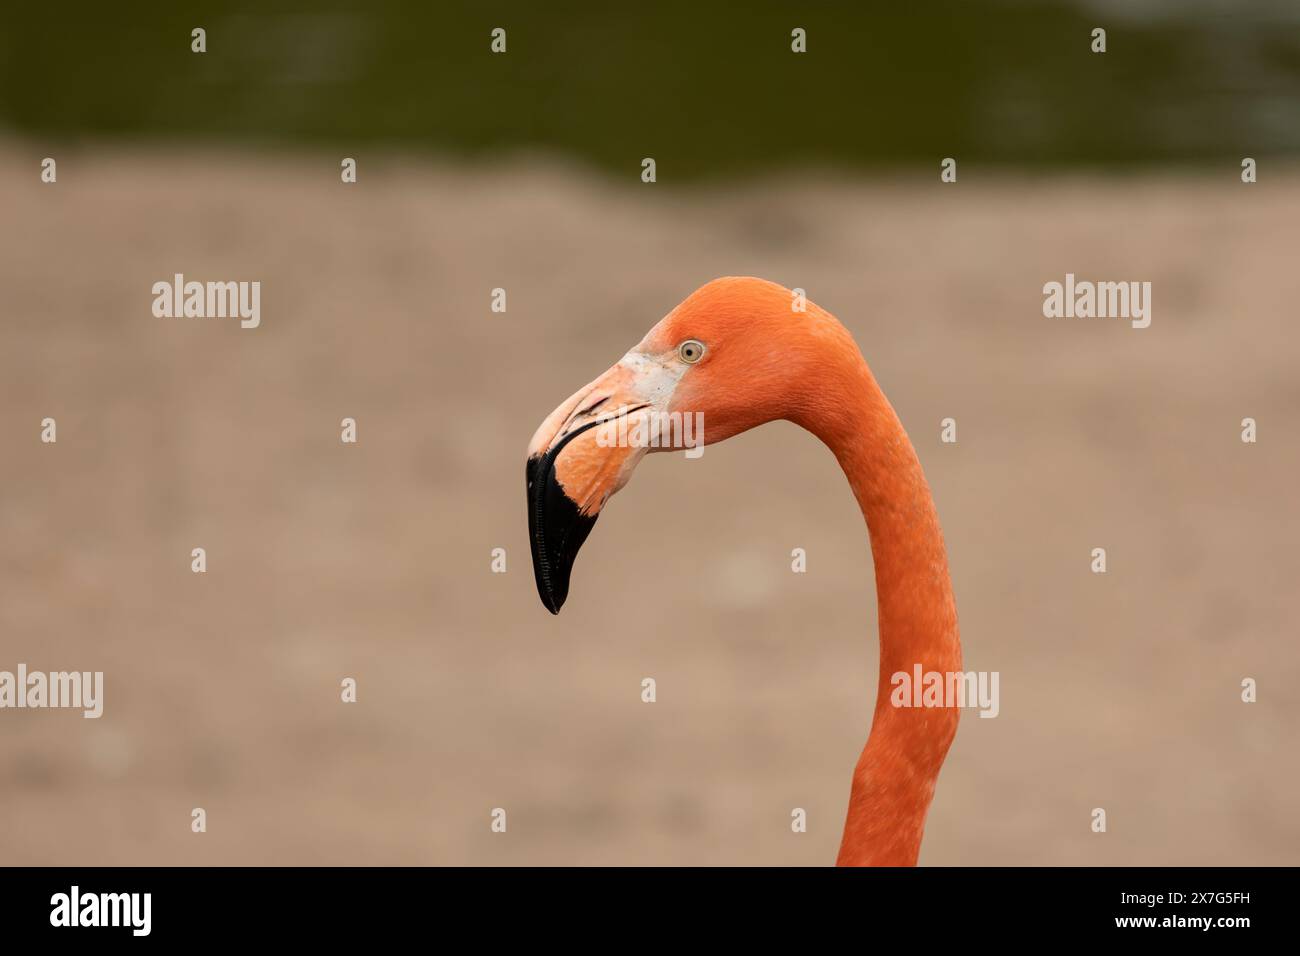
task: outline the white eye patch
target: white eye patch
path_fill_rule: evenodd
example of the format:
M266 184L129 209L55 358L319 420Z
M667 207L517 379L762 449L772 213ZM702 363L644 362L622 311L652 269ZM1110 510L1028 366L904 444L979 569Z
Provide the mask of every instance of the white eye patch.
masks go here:
M659 408L665 408L678 383L689 367L677 361L677 349L667 356L655 356L636 351L630 351L618 363L632 373L635 382L634 391L645 401Z

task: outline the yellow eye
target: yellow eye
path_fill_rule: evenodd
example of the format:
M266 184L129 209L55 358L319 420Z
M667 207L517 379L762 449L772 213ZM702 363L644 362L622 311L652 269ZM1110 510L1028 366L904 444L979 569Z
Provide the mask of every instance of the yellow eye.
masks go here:
M705 350L705 346L697 340L686 340L679 345L679 357L685 362L689 364L695 364L703 357Z

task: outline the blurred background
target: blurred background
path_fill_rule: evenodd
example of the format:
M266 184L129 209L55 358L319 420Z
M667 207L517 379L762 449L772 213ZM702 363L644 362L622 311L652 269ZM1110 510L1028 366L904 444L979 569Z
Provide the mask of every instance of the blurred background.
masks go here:
M583 548L563 615L547 614L534 593L524 510L523 453L534 428L559 401L606 368L691 290L720 274L755 274L802 289L849 326L910 433L933 488L948 543L967 668L1001 672L1001 715L966 714L937 789L922 864L1299 864L1296 620L1300 275L1300 8L1290 1L751 5L742 12L673 1L625 12L600 4L422 4L23 5L0 29L0 669L105 671L105 712L0 711L0 862L14 864L831 864L838 846L852 769L870 726L877 658L873 574L865 528L834 458L807 433L776 423L705 452L647 458ZM1067 274L1153 283L1153 325L1043 318L1042 286ZM179 271L191 280L260 280L263 324L153 318L151 285ZM958 159L958 183L939 183L942 158ZM339 442L341 418L357 419L358 444ZM1093 547L1108 549L1108 574L1089 572ZM1242 157L1258 160L1259 183L1241 183ZM1244 416L1260 423L1256 445L1239 441ZM791 808L808 810L808 833L790 832ZM357 159L358 182L340 183L341 158ZM58 420L58 443L39 442L44 417ZM358 703L339 701L342 678L357 679ZM807 574L790 573L793 547L808 551ZM1258 703L1240 702L1244 677L1259 681ZM207 549L208 573L190 572L193 547ZM957 444L939 442L944 417L958 421ZM507 53L489 52L492 28L507 30ZM642 678L657 679L658 702L640 702ZM40 182L42 158L57 159L57 183ZM792 28L806 29L808 53L790 52ZM1094 807L1107 809L1108 833L1089 830ZM193 807L207 810L207 833L190 832ZM507 834L490 832L495 807L508 810ZM206 29L207 53L190 52L192 28ZM656 158L657 183L640 181L642 158ZM1107 53L1089 52L1096 26L1107 29ZM492 549L505 548L508 572L492 574Z

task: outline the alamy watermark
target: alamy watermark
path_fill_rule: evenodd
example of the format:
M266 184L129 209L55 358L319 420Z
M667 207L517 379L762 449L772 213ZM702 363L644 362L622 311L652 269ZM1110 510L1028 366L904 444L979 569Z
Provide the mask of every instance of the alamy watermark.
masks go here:
M897 671L891 677L890 703L897 708L979 708L981 718L994 718L1000 713L999 692L999 672L951 672L925 671L921 664L916 663L912 672Z
M684 449L686 458L700 458L704 451L704 413L663 412L624 407L596 428L598 447L618 447Z
M82 709L85 719L99 718L103 712L103 672L29 672L25 663L18 663L16 672L0 671L0 709L12 708L17 709L63 708Z
M1123 281L1076 281L1074 273L1067 273L1064 283L1053 281L1046 283L1042 290L1044 295L1043 316L1050 318L1120 318L1129 319L1133 328L1145 329L1150 326L1152 318L1151 281Z
M82 892L78 885L72 885L68 893L55 893L50 900L51 910L49 921L52 927L119 927L130 928L134 936L148 936L151 931L151 893L98 893Z
M165 280L153 283L152 292L155 297L152 307L153 316L161 318L183 317L188 318L239 318L241 327L246 329L257 328L260 324L260 281L186 281L183 274L177 272L170 283Z

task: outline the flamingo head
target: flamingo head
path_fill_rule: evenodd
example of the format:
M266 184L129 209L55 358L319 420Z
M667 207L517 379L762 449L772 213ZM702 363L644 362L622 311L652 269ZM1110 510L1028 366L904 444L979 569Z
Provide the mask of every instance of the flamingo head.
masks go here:
M558 406L540 425L529 444L526 477L532 555L539 597L555 615L566 601L574 559L607 501L628 483L637 464L647 452L687 448L687 454L768 421L784 418L800 421L817 401L816 388L808 385L823 351L818 341L827 335L851 339L840 324L809 302L805 312L791 306L799 301L790 290L760 279L728 277L708 283L682 302L611 368Z

